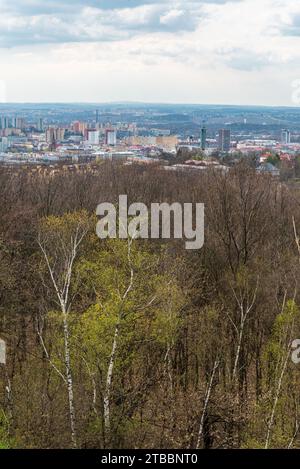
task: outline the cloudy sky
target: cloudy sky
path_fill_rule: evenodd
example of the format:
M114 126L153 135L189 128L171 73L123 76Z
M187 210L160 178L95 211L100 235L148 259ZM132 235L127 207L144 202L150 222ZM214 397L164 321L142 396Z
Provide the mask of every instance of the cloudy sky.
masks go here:
M293 98L300 88L300 0L70 0L0 0L0 99L12 102L95 102L130 101L192 103L295 105Z

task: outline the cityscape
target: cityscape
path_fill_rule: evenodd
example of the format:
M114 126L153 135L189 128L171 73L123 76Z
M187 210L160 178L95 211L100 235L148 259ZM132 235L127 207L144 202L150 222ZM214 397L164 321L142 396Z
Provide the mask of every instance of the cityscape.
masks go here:
M255 158L257 170L270 172L274 175L293 175L298 167L298 159L300 155L300 127L299 123L300 111L296 108L269 108L233 106L191 106L133 104L79 105L6 105L0 106L0 163L7 165L21 165L89 164L103 159L118 160L126 164L138 163L143 164L157 163L164 164L167 169L201 169L212 166L225 170L232 162L244 158Z

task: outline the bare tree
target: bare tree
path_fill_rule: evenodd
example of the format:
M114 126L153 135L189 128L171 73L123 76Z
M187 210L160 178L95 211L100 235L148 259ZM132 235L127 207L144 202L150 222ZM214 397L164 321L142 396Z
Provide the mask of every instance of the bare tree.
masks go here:
M60 308L63 326L64 350L64 357L65 373L63 373L55 366L51 360L42 336L41 330L38 328L38 335L45 354L51 365L65 383L67 387L72 445L75 449L77 445L76 416L74 401L74 390L70 351L70 339L69 316L71 310L73 299L71 292L71 286L75 262L81 245L88 232L88 224L77 219L73 225L69 233L54 233L48 229L39 231L38 244L45 260L50 277L50 281L56 297L56 303Z
M239 364L246 324L250 314L254 308L257 296L258 286L258 279L253 295L249 290L249 286L247 280L245 286L237 289L233 286L231 287L238 309L238 319L234 320L228 313L227 315L230 321L233 326L237 336L237 344L232 375L234 380L236 379L239 368Z

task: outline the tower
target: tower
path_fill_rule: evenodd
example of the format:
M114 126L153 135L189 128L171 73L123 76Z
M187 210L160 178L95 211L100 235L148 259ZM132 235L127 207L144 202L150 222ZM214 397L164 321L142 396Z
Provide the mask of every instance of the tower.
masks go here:
M37 124L37 130L40 132L42 132L44 128L43 118L39 118Z
M205 121L203 121L203 124L201 130L201 150L204 151L205 151L206 147L207 131L206 127L205 126Z

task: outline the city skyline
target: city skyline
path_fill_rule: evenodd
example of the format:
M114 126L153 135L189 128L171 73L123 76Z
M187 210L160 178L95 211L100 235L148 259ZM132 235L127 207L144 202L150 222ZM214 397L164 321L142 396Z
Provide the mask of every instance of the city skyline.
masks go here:
M115 1L111 2L101 0L49 2L19 0L11 4L6 0L0 0L1 19L0 48L1 71L0 78L0 102L69 102L98 103L123 102L249 105L294 106L300 104L293 99L299 80L300 4L295 0L230 0L183 1L169 0L160 1L150 0Z

